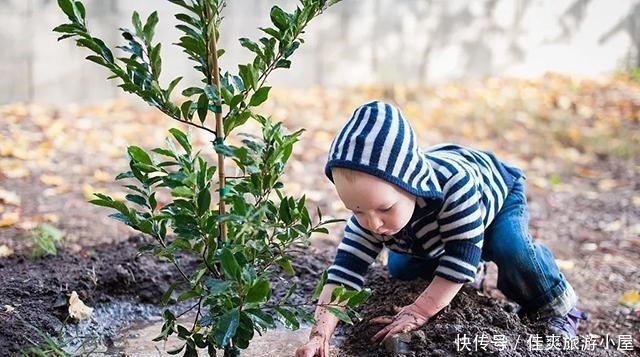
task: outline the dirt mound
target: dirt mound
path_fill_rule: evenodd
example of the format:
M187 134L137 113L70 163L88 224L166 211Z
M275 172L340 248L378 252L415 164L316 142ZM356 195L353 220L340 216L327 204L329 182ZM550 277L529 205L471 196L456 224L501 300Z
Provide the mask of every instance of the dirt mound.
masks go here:
M338 339L345 342L339 347L339 356L459 356L463 355L516 356L578 356L582 355L597 356L614 356L623 355L621 352L596 346L594 351L584 352L580 351L581 343L575 349L559 344L544 327L518 315L514 304L488 297L478 290L465 286L449 305L418 331L410 334L404 345L386 346L370 342L370 339L382 326L369 324L368 320L374 317L384 315L393 315L393 308L408 305L425 289L428 283L422 280L407 282L390 279L385 269L380 266L375 266L370 269L366 285L373 290L372 296L360 309L361 314L366 318L352 326L342 328L338 334Z

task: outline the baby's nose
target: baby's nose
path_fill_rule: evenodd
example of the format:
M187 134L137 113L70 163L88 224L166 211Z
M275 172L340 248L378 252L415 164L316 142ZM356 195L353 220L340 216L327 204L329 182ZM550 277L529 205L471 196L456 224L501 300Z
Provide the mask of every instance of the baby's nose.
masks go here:
M384 223L383 224L382 220L374 217L372 218L371 218L369 222L369 226L371 230L377 233L382 227Z

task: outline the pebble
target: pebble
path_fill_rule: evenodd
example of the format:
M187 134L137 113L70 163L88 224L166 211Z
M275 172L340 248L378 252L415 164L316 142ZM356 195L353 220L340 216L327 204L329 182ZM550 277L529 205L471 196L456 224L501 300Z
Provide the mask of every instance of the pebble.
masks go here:
M412 333L415 340L420 343L425 343L426 341L426 336L425 332L421 330L417 330Z
M411 333L400 333L402 334L397 334L386 340L384 343L385 348L387 352L394 356L400 355L402 354L406 354L410 352L409 345L411 338Z

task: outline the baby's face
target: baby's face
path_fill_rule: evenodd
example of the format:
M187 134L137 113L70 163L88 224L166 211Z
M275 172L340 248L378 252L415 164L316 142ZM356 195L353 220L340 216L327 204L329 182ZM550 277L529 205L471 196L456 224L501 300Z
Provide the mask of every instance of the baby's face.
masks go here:
M412 216L415 207L416 197L396 186L374 176L360 172L355 172L355 177L349 180L343 175L338 173L334 170L333 176L336 189L339 196L347 209L353 211L359 224L373 233L384 235L392 235L398 232L408 223Z

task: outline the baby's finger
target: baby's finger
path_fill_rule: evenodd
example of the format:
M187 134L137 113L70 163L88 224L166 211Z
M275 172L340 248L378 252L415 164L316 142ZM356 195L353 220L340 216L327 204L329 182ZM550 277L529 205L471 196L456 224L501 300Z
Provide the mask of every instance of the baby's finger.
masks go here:
M371 338L371 341L375 342L379 342L382 338L382 337L386 335L389 330L395 326L394 324L390 324L383 328Z
M394 335L400 333L407 332L409 332L404 330L408 327L406 325L402 324L398 324L395 326L387 332L387 333L382 339L382 341L385 341L390 338Z
M315 351L312 347L308 345L303 345L305 346L301 346L296 350L295 355L297 357L313 357L315 352Z
M393 317L389 316L378 316L380 317L376 317L369 320L370 323L375 324L389 324L393 321Z
M316 341L312 340L301 346L296 350L296 357L314 357L320 346L319 345Z

